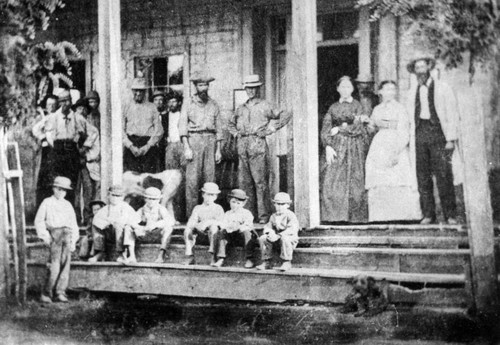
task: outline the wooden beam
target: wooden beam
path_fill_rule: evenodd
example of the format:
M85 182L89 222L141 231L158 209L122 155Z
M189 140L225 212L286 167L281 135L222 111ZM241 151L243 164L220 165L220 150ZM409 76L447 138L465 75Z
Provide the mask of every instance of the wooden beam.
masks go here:
M245 75L253 74L253 8L249 7L243 7L241 13L241 45L242 67L241 65L242 81Z
M5 128L0 124L0 305L6 305L7 302L10 296L10 281L11 283L10 274L9 259L8 226L8 215L7 204L6 183L4 173L8 168L6 153L7 148L6 143Z
M319 186L319 161L318 138L317 48L316 43L317 22L316 13L316 0L307 1L299 0L292 0L292 37L287 68L289 72L288 88L292 96L291 101L293 113L294 187L294 208L302 227L309 227L318 225L320 221Z
M107 190L110 185L121 183L123 168L122 123L121 82L122 78L121 47L120 0L98 0L98 27L99 47L97 88L101 95L101 141L102 145L101 154L101 197L105 200L107 196Z
M498 311L497 274L494 249L494 231L488 177L488 168L486 152L484 116L482 111L483 107L480 103L481 98L473 87L467 86L460 90L458 97L458 104L461 111L460 128L464 129L461 134L460 146L463 154L464 166L464 193L471 252L472 287L475 306L480 315L490 315Z
M397 55L397 21L395 15L389 14L380 19L379 28L379 35L378 58L379 63L378 66L378 82L385 80L397 80L397 70L398 66Z
M371 70L370 31L370 22L369 20L370 16L369 9L365 7L360 7L358 27L359 27L359 47L358 51L359 67L359 76L365 77L371 75Z

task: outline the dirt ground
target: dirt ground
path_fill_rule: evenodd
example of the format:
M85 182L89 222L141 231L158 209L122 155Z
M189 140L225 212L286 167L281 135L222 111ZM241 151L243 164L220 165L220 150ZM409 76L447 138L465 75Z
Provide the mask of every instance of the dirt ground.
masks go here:
M54 303L50 305L43 305L31 299L24 308L15 307L0 316L0 344L48 344L52 345L67 344L143 344L148 345L171 344L341 344L364 345L400 345L461 344L485 345L493 343L468 338L461 342L432 341L423 333L421 338L398 336L394 340L394 333L378 331L376 325L380 324L382 328L387 322L388 318L384 316L372 320L367 328L375 330L365 333L350 329L335 330L331 323L325 321L325 317L333 308L324 306L306 307L296 312L289 313L296 307L272 308L262 307L263 312L244 314L245 306L234 307L229 303L223 306L212 307L210 303L197 303L182 301L160 303L153 298L126 300L87 296L86 298L72 299L69 304ZM261 310L253 306L248 309Z

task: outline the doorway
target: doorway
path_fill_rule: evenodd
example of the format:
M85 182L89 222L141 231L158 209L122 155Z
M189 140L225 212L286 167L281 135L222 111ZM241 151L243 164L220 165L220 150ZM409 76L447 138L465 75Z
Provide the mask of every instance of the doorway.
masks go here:
M318 63L318 105L320 128L324 116L330 106L340 98L336 90L335 83L343 76L348 76L355 79L358 74L358 44L353 45L343 45L324 47L318 47L317 55ZM358 98L355 90L354 98Z

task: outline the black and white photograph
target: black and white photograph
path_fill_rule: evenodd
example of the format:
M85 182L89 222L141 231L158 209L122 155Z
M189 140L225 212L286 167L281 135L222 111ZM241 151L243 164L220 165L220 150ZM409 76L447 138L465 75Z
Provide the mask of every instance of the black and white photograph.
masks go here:
M202 344L500 345L500 0L0 0L0 335L1 345L123 344L127 345Z

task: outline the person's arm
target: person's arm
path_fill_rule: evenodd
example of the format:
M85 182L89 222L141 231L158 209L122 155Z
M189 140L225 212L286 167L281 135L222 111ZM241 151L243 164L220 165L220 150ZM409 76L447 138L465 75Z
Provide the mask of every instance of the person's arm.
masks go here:
M198 208L199 207L195 206L190 217L189 217L188 221L186 225L189 229L190 228L194 229L199 222Z
M220 110L218 105L214 105L216 106L215 115L215 122L216 140L215 161L217 165L222 160L221 147L221 142L223 139L222 119L220 114Z
M43 240L43 242L50 245L51 240L51 236L48 230L47 229L46 221L47 217L47 204L48 202L46 198L41 204L36 214L34 222L35 227L36 231L38 237Z
M237 128L237 120L239 116L239 110L240 108L238 107L231 117L228 122L228 128L227 128L230 134L234 136L232 137L238 137L236 136L240 133L239 132Z
M123 124L122 122L123 128L123 139L122 137L124 147L130 149L133 147L133 144L128 137L126 129L127 129L128 117L128 113L130 109L130 107L126 107L124 108L123 117Z
M56 133L56 127L57 113L55 114L49 115L45 124L45 133L46 139L49 145L52 147L54 146L54 142Z
M286 229L279 234L280 235L293 236L297 236L300 226L299 228L299 223L297 218L293 212L290 212L287 217L287 221L288 220Z
M46 136L44 130L45 125L47 120L46 118L42 118L41 120L34 124L32 128L32 132L34 137L41 142L46 139Z
M179 134L184 147L184 153L185 159L189 161L193 159L193 153L190 146L189 142L188 127L188 106L186 101L182 106L178 124Z
M162 137L163 137L164 131L160 118L158 111L154 108L151 115L153 119L154 134L152 135L147 144L147 146L149 146L148 150L152 147L159 143Z
M171 217L166 209L162 207L159 208L160 219L154 223L151 227L153 229L160 228L173 227L174 223L175 223L171 218Z
M254 218L251 212L245 212L244 216L242 218L243 222L240 227L239 229L241 232L246 231L251 231L253 228L253 222Z
M70 227L72 231L71 236L71 251L73 252L76 248L76 244L79 239L80 236L79 231L79 227L77 223L76 214L74 210L72 205L68 202L67 207L69 226Z

